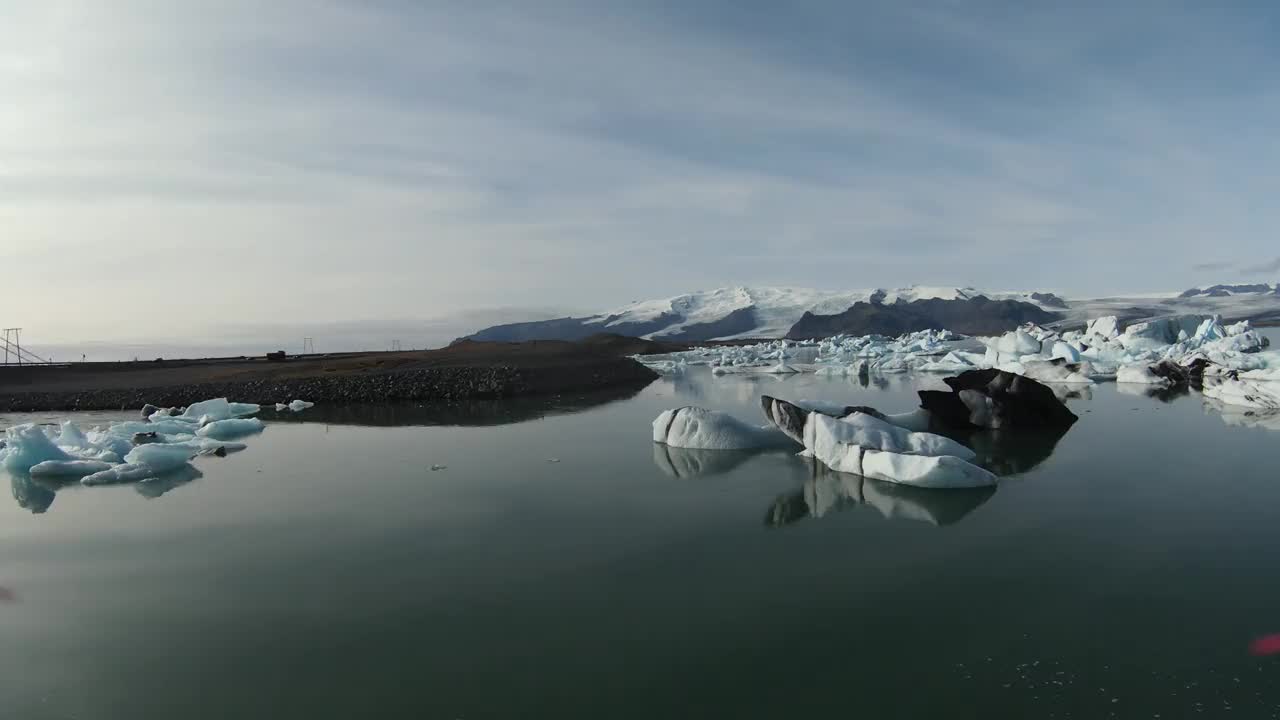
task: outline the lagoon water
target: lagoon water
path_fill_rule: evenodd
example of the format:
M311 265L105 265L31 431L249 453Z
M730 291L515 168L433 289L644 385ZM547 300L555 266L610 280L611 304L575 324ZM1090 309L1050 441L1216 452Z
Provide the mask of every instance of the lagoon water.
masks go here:
M758 395L847 401L897 413L915 407L914 390L937 379L898 377L864 386L846 379L713 376L695 369L605 405L566 400L455 409L327 409L273 422L242 454L196 461L202 477L157 484L86 489L4 476L15 498L0 505L0 718L589 718L858 716L876 718L1277 717L1280 712L1280 660L1249 655L1251 640L1280 630L1280 419L1208 408L1196 393L1160 400L1102 385L1068 403L1082 418L1056 445L1016 465L995 491L919 491L820 472L788 452L708 454L654 447L649 424L662 409L695 403L763 423ZM0 417L0 425L43 419L40 415ZM86 427L113 416L82 416Z

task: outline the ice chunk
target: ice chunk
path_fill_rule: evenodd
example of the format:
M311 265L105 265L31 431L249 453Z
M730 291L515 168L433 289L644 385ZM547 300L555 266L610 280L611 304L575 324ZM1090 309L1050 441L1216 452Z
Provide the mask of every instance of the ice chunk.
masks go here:
M1041 342L1023 330L1019 329L1001 336L996 342L995 348L998 352L1018 355L1035 354L1041 352Z
M62 448L88 449L91 445L90 441L73 421L68 420L61 423L61 429L57 444Z
M789 445L791 441L780 431L772 427L766 428L753 426L724 413L697 407L683 407L662 412L653 422L653 440L675 447L714 450L735 450Z
M147 444L136 447L125 456L126 464L116 465L82 478L81 483L85 485L101 485L142 481L175 472L181 472L198 452L198 447L192 444Z
M948 455L938 456L927 456L866 450L862 460L863 475L869 478L926 488L968 488L989 486L997 484L997 477L988 471L958 457Z
M182 417L189 419L198 419L208 416L211 421L217 421L248 416L258 413L260 409L260 405L245 403L233 403L224 398L218 398L195 403L187 408Z
M8 451L4 459L5 467L12 471L27 472L36 465L48 461L70 461L76 459L56 446L39 425L25 424L6 429L6 446Z
M839 442L854 444L864 448L904 453L927 455L954 455L967 460L976 457L972 450L949 438L925 432L912 432L863 412L856 412L838 420L814 412L807 420L805 429L806 447L810 447L810 425L814 426L813 433L821 433Z
M1131 365L1122 367L1117 371L1116 382L1123 384L1135 384L1167 387L1173 383L1167 378L1156 375L1149 365Z
M291 411L296 413L314 407L314 403L305 401L298 399L296 399L289 403L288 407Z
M1119 322L1117 316L1105 316L1089 321L1086 328L1085 336L1097 336L1106 339L1112 339L1118 337L1119 333Z
M1081 361L1081 354L1079 348L1066 342L1059 341L1054 343L1048 359L1062 359L1072 363L1077 363Z
M1206 381L1203 390L1203 395L1229 405L1270 410L1280 409L1280 384L1228 378L1222 378L1214 381Z
M122 464L113 466L102 471L83 477L81 483L87 486L93 486L143 481L160 475L147 465L133 464Z
M283 412L289 409L289 405L282 403L276 403L275 408L276 412Z
M1025 377L1045 383L1075 384L1090 385L1095 383L1088 373L1090 368L1058 362L1034 360L1022 363L1023 372L1019 373Z
M33 476L82 477L110 469L114 464L106 462L93 460L46 460L31 467L29 472Z
M136 447L124 457L126 463L147 466L157 474L176 469L189 462L199 451L198 445L184 444L149 444Z
M975 487L995 484L996 476L967 461L975 456L973 451L949 439L927 433L914 433L892 425L865 413L858 413L839 420L812 412L807 418L804 431L804 442L807 452L832 470L861 475L877 479L924 487Z
M201 437L210 438L218 440L228 440L260 432L265 428L262 421L256 418L234 418L209 422L201 427L196 434Z
M779 362L779 363L764 370L763 372L776 375L793 374L799 373L800 371L793 367L783 362Z

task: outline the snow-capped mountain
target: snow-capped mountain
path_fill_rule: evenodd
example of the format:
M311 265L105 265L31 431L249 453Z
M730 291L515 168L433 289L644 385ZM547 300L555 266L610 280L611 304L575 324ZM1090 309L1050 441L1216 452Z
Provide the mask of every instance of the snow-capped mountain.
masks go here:
M514 341L537 339L577 340L601 332L655 339L694 341L784 337L807 313L820 316L837 315L860 303L890 308L928 300L967 301L982 297L993 300L1011 300L1038 309L1059 313L1066 305L1060 298L1047 293L985 292L970 288L916 286L896 289L824 290L776 287L735 287L701 291L657 300L641 301L588 317L569 318L494 326L468 337L474 340Z
M685 342L787 337L804 317L804 327L839 328L838 332L880 332L876 330L860 330L863 324L875 322L875 327L914 326L931 320L958 326L967 324L992 333L996 325L1014 327L1024 322L1071 325L1106 315L1117 315L1123 323L1174 314L1221 314L1225 320L1280 321L1280 289L1272 285L1218 285L1169 294L1067 300L1051 293L1020 291L984 291L968 287L913 287L893 289L825 290L779 287L734 287L700 291L663 299L640 301L595 315L494 326L468 336L474 340L513 341L540 339L576 340L600 333ZM861 312L849 311L861 302Z

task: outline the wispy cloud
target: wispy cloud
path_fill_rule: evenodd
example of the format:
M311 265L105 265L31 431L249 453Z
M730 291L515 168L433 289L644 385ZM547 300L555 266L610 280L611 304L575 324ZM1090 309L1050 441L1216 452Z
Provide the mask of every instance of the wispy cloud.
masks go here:
M105 325L131 336L204 336L229 319L287 325L449 315L469 307L603 307L715 285L760 283L840 287L929 283L1060 289L1075 295L1183 288L1226 262L1171 269L1151 262L1151 251L1255 258L1267 254L1266 230L1276 224L1279 95L1272 85L1280 54L1254 14L1179 2L1155 14L1134 6L1003 9L1001 4L797 3L761 15L728 0L656 5L574 1L509 5L228 0L175 3L68 1L19 4L0 27L0 255L13 296L40 300L6 307L12 321L58 338L100 337Z
M1247 266L1241 269L1241 272L1247 274L1274 274L1280 271L1280 256L1269 261L1254 265Z
M1192 269L1196 271L1215 271L1224 270L1232 267L1233 263L1229 262L1224 262L1214 261L1212 262L1205 262L1192 265Z

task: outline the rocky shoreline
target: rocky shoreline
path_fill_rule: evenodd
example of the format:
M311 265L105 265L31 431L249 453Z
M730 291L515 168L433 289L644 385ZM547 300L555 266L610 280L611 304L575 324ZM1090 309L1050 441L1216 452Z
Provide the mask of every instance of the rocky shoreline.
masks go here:
M210 380L192 372L192 382L151 384L143 367L136 370L136 383L95 383L87 377L82 386L66 387L67 383L32 383L28 390L20 385L0 385L0 412L16 412L135 409L147 403L163 406L183 406L212 397L227 397L239 401L269 405L298 398L324 404L368 404L414 402L451 402L595 392L612 388L641 388L656 379L658 374L631 359L594 352L567 352L523 362L519 359L491 364L470 356L463 362L426 367L407 366L340 372L323 369L317 372L292 373L242 372L238 377Z

